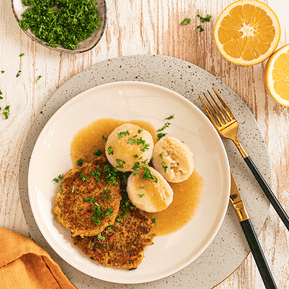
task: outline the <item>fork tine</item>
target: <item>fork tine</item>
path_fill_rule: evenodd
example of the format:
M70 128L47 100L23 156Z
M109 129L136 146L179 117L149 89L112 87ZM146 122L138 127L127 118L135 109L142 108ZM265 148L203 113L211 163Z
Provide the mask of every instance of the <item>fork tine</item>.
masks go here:
M228 122L231 120L228 115L224 109L225 108L222 108L213 96L209 90L208 91L209 95L210 95L218 109L219 114L220 114L224 121L224 125L227 121Z
M230 117L232 120L236 120L235 116L234 115L226 103L221 96L215 89L214 87L213 90L217 96L219 100L223 106L226 112Z
M217 111L213 104L209 99L205 93L203 93L212 110L213 112L214 117L215 117L220 124L220 125L224 125L226 123L223 118L221 113L218 112L220 111ZM209 91L208 91L210 95L211 95ZM211 97L213 98L212 95ZM215 100L214 101L215 103Z
M214 115L205 103L199 95L199 97L201 102L209 118L213 124L216 128L220 128L220 125L216 119ZM205 96L207 99L206 95Z

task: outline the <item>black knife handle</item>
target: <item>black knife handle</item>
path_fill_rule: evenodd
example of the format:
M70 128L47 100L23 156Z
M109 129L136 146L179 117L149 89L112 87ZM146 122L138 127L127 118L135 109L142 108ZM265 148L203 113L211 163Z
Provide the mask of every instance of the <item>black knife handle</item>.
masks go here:
M248 166L256 179L267 197L270 202L288 230L289 230L289 218L285 211L266 182L262 176L249 156L243 159L245 160L245 161Z
M277 288L277 287L274 280L266 260L259 242L253 227L250 219L246 219L248 220L241 221L240 223L243 230L248 243L258 268L266 289L273 289Z

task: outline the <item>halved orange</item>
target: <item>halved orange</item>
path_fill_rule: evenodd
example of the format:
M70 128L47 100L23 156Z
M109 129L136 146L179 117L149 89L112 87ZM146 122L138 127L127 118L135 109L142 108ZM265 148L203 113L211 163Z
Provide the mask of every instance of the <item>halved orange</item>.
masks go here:
M267 63L265 68L264 79L265 85L269 92L275 100L279 103L284 106L289 107L289 43L276 51L270 58Z
M222 55L229 61L239 65L249 66L250 65L254 65L263 61L269 57L275 50L279 42L281 32L279 20L273 10L267 5L262 2L255 0L240 0L234 2L225 8L218 18L215 25L214 32L214 37L217 47Z

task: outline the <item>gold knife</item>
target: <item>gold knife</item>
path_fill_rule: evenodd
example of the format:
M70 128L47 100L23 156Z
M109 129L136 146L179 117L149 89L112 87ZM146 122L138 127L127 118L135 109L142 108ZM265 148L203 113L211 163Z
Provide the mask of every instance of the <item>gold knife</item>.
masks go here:
M233 175L231 171L231 187L230 200L238 216L241 226L246 238L254 258L265 286L268 289L273 289L277 288L274 280L266 260L250 219L247 213L239 191Z

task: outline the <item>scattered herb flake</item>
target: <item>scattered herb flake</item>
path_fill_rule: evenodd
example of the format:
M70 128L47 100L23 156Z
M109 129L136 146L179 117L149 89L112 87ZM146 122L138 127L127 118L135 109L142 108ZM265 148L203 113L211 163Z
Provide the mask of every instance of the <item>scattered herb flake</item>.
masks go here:
M83 162L83 159L79 159L76 163L78 166L82 166Z
M16 75L16 77L19 77L21 72L21 70L19 70Z
M104 238L101 234L101 232L97 235L97 239L101 241L105 240L105 236Z
M154 223L157 223L157 221L154 217L151 221Z
M197 28L201 29L200 30L199 32L203 32L204 31L204 27L203 29L202 25L198 25Z
M41 78L43 76L39 75L36 80L36 85L37 83Z
M190 23L191 21L191 19L187 18L185 18L181 23L182 25L186 25Z
M89 178L87 176L83 175L83 173L80 173L79 176L81 177L82 181L85 181Z
M118 139L119 139L125 136L130 135L129 131L128 130L126 131L117 133L118 135Z
M113 155L112 147L110 145L107 150L108 154L109 155Z
M21 57L25 55L26 54L23 53L19 54L19 57Z
M100 157L98 156L102 155L103 152L102 149L100 149L96 152L94 152L95 157Z
M144 194L139 194L137 195L141 198L144 197Z
M207 16L205 17L200 16L200 12L198 8L197 17L199 17L201 22L203 23L204 22L210 22L210 20L212 16L207 14Z

